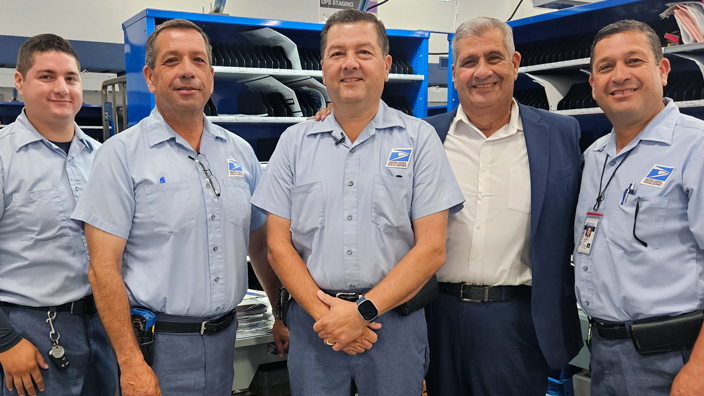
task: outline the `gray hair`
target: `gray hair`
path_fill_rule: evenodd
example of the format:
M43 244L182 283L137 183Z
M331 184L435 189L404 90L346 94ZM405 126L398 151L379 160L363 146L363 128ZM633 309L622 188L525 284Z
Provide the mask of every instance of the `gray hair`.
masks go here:
M149 36L146 43L146 47L145 64L151 69L155 69L157 51L156 42L157 37L162 31L170 29L178 29L193 30L199 33L205 41L205 47L208 57L209 66L212 66L213 62L213 56L209 38L202 29L191 21L180 19L173 19L158 25L156 28Z
M655 31L647 24L634 20L628 19L615 22L601 29L596 35L591 47L590 68L593 68L595 46L600 41L615 35L626 32L633 32L643 34L646 38L655 58L656 64L658 66L663 58L663 52L659 37Z
M477 17L463 23L459 26L452 40L451 45L453 56L453 64L457 62L458 56L458 43L460 39L467 37L477 37L493 30L498 30L503 32L504 40L504 45L510 56L515 52L515 45L514 45L512 28L506 23L494 18L482 16L483 17Z

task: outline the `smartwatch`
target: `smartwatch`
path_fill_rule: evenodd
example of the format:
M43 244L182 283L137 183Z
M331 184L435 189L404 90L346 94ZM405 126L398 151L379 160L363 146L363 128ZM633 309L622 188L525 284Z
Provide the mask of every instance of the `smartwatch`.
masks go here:
M371 300L367 300L364 296L361 296L356 302L358 309L358 311L362 318L367 321L370 322L378 317L378 310L374 304Z

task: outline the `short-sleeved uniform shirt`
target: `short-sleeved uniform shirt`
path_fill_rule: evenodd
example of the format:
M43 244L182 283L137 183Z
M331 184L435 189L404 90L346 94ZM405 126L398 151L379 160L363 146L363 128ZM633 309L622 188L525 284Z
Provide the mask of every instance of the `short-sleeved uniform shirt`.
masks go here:
M704 307L704 154L704 122L680 113L676 105L669 99L665 99L666 106L645 128L640 134L617 154L614 131L597 141L584 152L585 164L574 229L576 245L589 227L585 226L588 211L602 216L597 224L589 255L575 251L576 294L586 314L603 320L621 322L687 313ZM600 184L604 187L613 176L598 210L594 208Z
M246 257L250 231L259 227L265 222L265 214L251 207L249 201L262 173L261 167L251 147L244 140L204 118L199 154L166 123L156 108L150 115L135 126L109 139L96 158L91 180L72 217L126 240L122 273L131 304L173 315L201 317L215 317L234 309L246 293L247 285ZM213 174L209 181L202 165ZM220 193L219 198L214 192L210 180Z
M464 200L437 134L429 124L391 109L382 101L375 116L352 145L347 139L338 143L344 132L335 119L334 112L322 122L309 121L293 126L284 132L268 165L265 175L252 200L253 204L270 213L291 220L292 242L319 288L332 290L367 289L379 283L410 250L415 245L412 222L419 218L448 209L453 213L460 209Z
M77 300L91 293L88 278L89 257L85 237L80 226L70 220L70 216L86 184L99 143L88 136L74 123L74 135L68 154L42 136L33 126L23 110L15 122L0 130L0 301L27 306L54 306Z

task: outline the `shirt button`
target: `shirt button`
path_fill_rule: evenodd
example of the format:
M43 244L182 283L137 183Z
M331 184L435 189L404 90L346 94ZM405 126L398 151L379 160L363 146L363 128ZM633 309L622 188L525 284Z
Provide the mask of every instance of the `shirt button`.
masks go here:
M216 247L215 245L213 248L213 251L217 251L218 249L217 245Z
M481 229L481 225L477 225L476 229L477 227L477 229Z
M356 285L352 284L351 284L348 286L352 289L356 287Z
M211 218L210 216L211 220L215 220L216 216L213 214L212 216L211 214Z
M473 261L477 261L477 257L475 256L473 256L472 259Z
M615 161L612 160L609 164L610 166L614 166L615 165Z
M216 307L216 311L220 311L220 307Z
M349 186L353 186L354 184L354 182L353 181L349 181L348 184Z
M218 277L217 277L213 280L216 282L218 282L220 278Z
M583 266L583 270L586 271L588 270L588 266Z
M351 148L350 151L352 153L356 152L355 151L355 148Z
M75 191L80 191L80 188L79 187L75 187Z
M590 302L588 301L584 301L585 306L589 306Z
M480 199L481 198L484 198L486 196L483 194L479 194Z
M347 219L351 221L353 218L353 216L349 215L348 214Z
M482 167L481 170L481 172L486 172L486 168L484 167Z
M351 250L347 250L347 254L350 255L354 254L353 253L353 251Z

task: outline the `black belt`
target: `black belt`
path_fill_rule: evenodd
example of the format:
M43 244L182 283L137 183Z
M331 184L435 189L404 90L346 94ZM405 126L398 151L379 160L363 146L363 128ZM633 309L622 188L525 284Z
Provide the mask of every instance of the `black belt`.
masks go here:
M439 282L439 292L450 296L457 297L462 301L475 302L507 301L522 296L530 295L531 291L531 286L522 285L518 286L496 286L476 285L465 283L453 283Z
M89 316L94 314L97 312L93 296L92 294L76 301L67 303L57 306L35 307L27 306L4 302L0 302L0 306L5 306L15 308L20 308L41 311L70 312L71 314L78 315Z
M207 335L216 334L228 328L233 322L236 316L236 310L233 310L221 317L213 320L191 323L181 323L173 322L157 321L154 328L154 332L171 333L198 333L202 335Z
M344 292L334 293L325 291L325 293L334 297L339 298L343 300L354 302L355 302L360 298L364 296L363 294L352 292Z
M609 324L590 318L589 321L592 327L596 328L598 332L600 337L606 339L630 339L631 337L626 327L625 323L615 323Z

